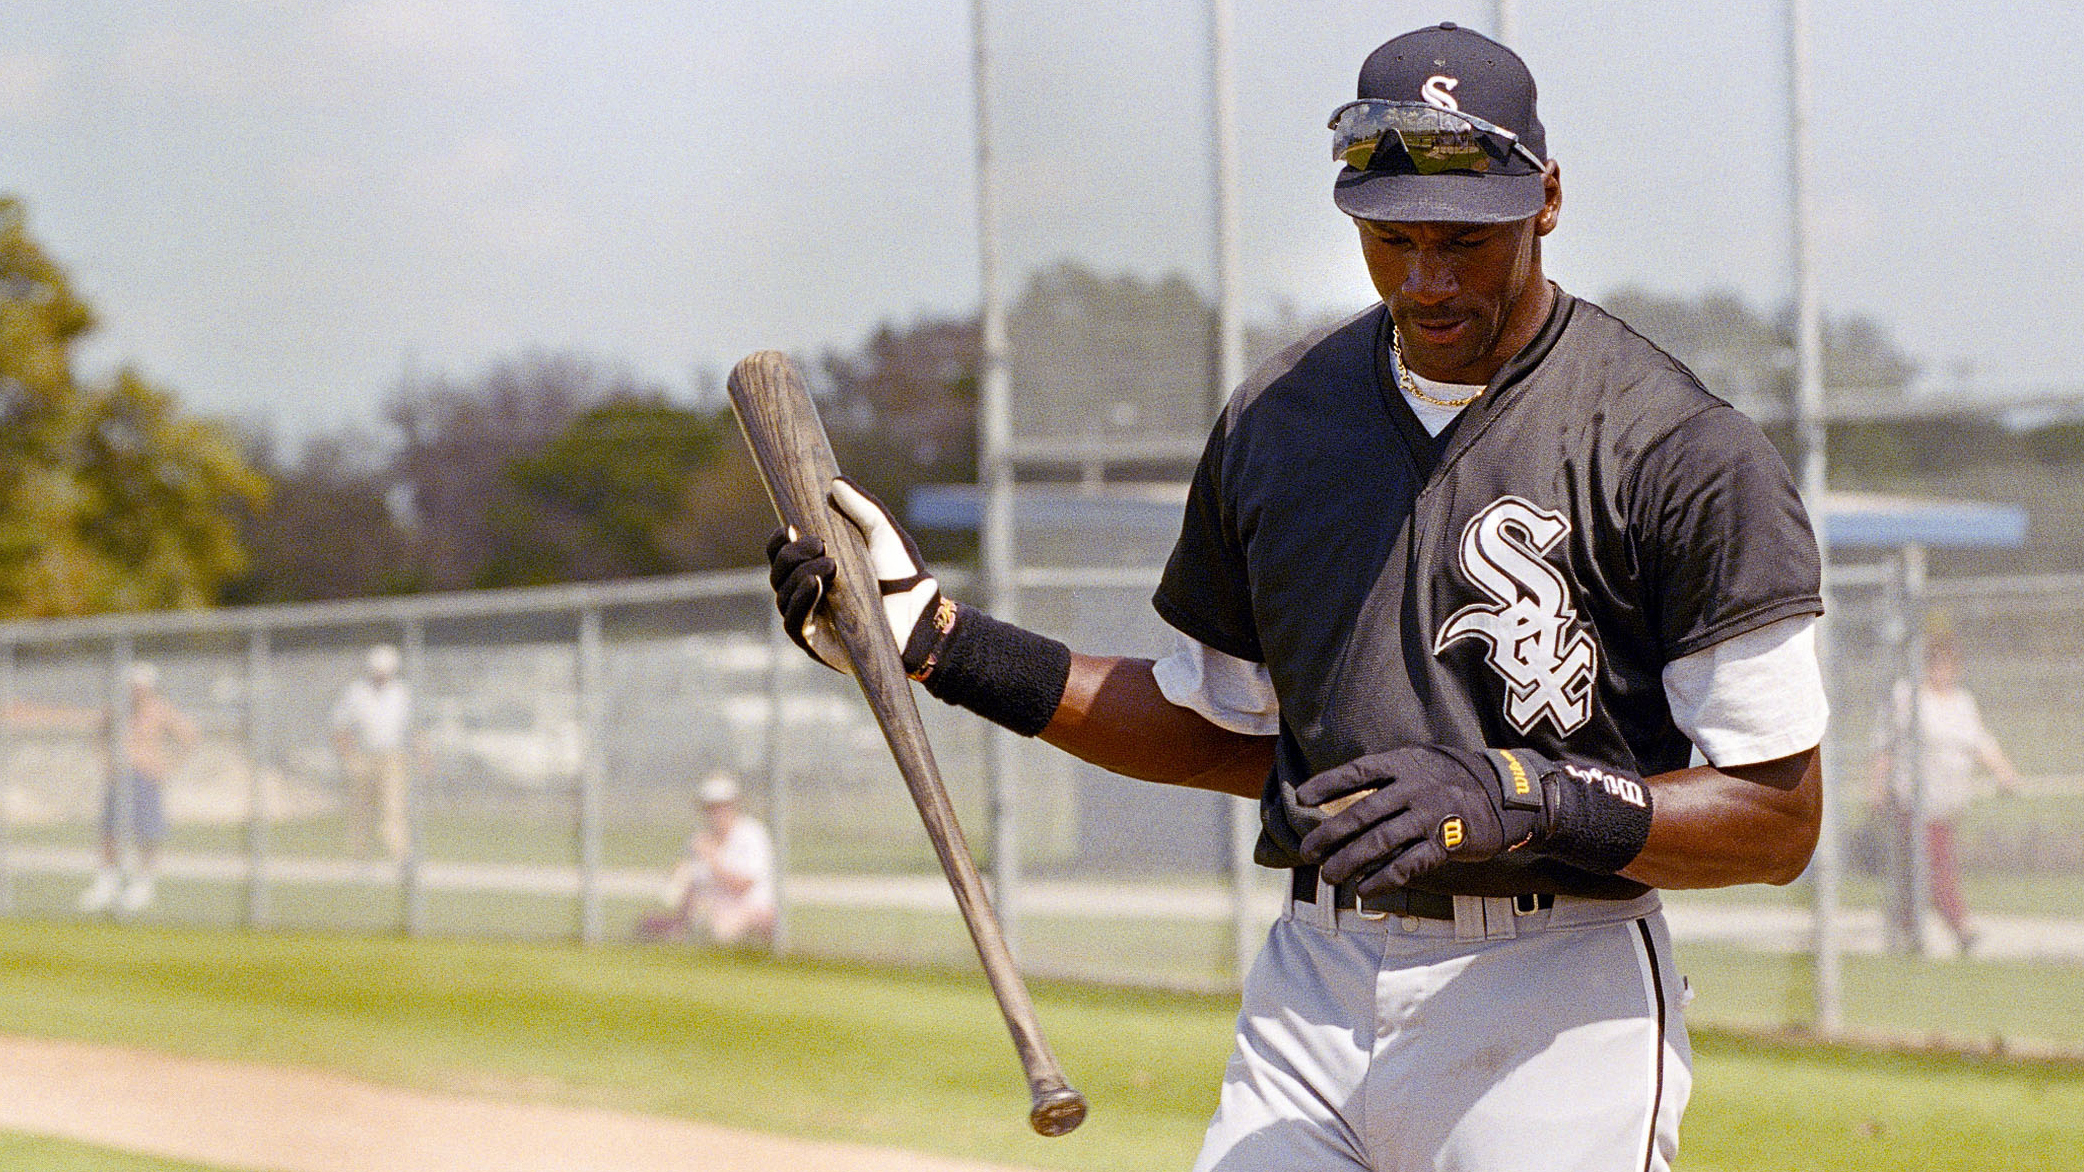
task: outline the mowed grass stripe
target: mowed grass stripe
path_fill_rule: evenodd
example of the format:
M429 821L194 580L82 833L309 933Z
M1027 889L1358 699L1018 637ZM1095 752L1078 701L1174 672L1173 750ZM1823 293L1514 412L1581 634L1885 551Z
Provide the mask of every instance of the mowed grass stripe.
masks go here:
M0 1168L54 1172L224 1172L220 1169L155 1156L114 1151L65 1140L0 1131Z
M1191 1163L1230 1047L1234 1000L1038 983L1034 989L1044 1024L1072 1079L1094 1102L1091 1120L1071 1137L1046 1141L1025 1131L1026 1091L982 977L654 949L317 934L198 931L53 921L0 921L0 1029L216 1057L316 1066L396 1085L603 1106L790 1134L900 1146L1038 1168L1168 1169ZM2073 1067L1771 1046L1708 1033L1697 1035L1698 1083L1683 1142L1687 1167L1742 1172L1789 1169L2074 1169L2084 1148L2084 1073Z

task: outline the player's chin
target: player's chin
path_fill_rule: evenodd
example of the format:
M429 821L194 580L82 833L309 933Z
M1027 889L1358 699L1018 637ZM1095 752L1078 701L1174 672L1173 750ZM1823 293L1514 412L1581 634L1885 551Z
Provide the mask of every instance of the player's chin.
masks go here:
M1399 320L1398 329L1405 358L1416 372L1441 381L1459 382L1468 380L1456 377L1457 372L1473 367L1486 355L1488 337L1482 322L1474 318L1438 319L1415 319L1408 324Z

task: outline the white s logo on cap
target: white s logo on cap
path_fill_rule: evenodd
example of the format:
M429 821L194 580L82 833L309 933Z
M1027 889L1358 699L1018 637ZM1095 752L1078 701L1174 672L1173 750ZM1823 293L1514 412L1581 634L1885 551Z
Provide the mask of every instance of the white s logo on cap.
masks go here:
M1442 75L1433 75L1424 82L1421 91L1421 97L1429 105L1446 110L1459 111L1459 106L1451 91L1458 85L1458 79Z

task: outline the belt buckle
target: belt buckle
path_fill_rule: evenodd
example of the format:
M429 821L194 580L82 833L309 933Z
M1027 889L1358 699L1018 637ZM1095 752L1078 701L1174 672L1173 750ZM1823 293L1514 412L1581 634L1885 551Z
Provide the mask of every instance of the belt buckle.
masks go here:
M1527 916L1537 914L1541 909L1538 893L1523 893L1512 896L1514 916Z
M1371 911L1365 907L1365 898L1356 891L1354 908L1356 915L1365 920L1372 921L1382 921L1390 917L1393 913L1389 910Z

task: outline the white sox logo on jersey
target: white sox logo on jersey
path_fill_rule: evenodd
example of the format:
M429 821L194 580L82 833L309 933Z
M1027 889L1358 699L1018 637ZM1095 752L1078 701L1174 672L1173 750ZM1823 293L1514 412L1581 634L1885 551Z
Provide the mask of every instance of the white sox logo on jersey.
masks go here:
M1567 518L1515 496L1506 496L1485 507L1465 526L1459 546L1459 564L1464 572L1493 602L1467 605L1448 619L1436 636L1435 655L1462 638L1477 638L1487 644L1487 662L1509 685L1503 715L1521 733L1530 732L1538 719L1549 718L1559 735L1568 735L1589 721L1596 647L1578 623L1567 580L1542 558L1571 530Z

